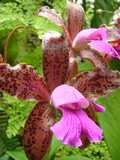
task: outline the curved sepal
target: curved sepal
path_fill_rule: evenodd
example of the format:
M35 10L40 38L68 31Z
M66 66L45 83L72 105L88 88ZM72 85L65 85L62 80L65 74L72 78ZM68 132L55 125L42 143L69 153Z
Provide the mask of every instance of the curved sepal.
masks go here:
M67 2L68 4L67 3L68 9L68 17L67 24L68 30L70 34L72 40L74 39L78 32L80 32L81 28L82 29L84 21L84 11L82 7L82 6L79 5L69 1Z
M50 20L56 24L56 25L64 27L62 26L64 26L64 22L61 17L54 9L51 9L47 6L43 6L45 7L41 7L40 12L39 11L38 16L41 16L46 18Z
M27 122L26 122L23 135L22 140L25 151L29 159L30 160L42 160L45 155L48 151L51 141L52 137L52 133L50 129L54 122L54 114L50 108L49 108L47 104L43 103L38 103L29 116Z
M96 100L99 96L103 96L111 92L113 89L118 88L120 87L120 74L117 72L112 71L108 70L105 70L103 71L99 69L95 71L85 72L84 72L80 74L74 79L71 81L71 85L75 87L77 89L85 96L89 99L92 100Z
M31 66L23 64L15 65L17 66L11 67L10 65L6 64L0 64L0 91L5 91L10 94L13 95L17 96L18 98L25 99L35 99L41 101L48 101L48 97L49 97L48 91L46 85L45 85L43 77L38 76L34 69Z
M69 62L69 51L68 46L65 39L60 33L54 32L48 32L45 36L43 40L43 49L44 53L43 58L43 64L44 76L48 86L51 92L55 87L56 87L64 83L66 79L67 76L66 76L68 68Z

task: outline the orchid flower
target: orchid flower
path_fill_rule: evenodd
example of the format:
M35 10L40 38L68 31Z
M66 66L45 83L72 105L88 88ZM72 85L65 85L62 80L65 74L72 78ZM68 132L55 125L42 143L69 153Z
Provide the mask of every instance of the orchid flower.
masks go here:
M92 49L96 51L104 57L107 57L109 59L113 58L120 59L120 55L118 53L107 40L108 35L107 31L108 32L106 28L105 27L101 27L101 28L86 29L79 32L76 36L73 41L73 48L77 51L82 52L82 50L83 50L88 46Z
M88 113L89 109L95 111L92 113L98 112L102 112L105 110L104 107L99 104L96 104L95 101L98 97L105 95L110 91L116 88L120 87L120 77L118 73L108 70L103 71L101 68L97 69L94 71L81 73L74 77L68 78L70 55L72 49L70 45L70 39L73 40L77 33L81 30L82 26L78 20L81 16L81 20L83 21L83 13L77 5L70 3L68 9L69 12L67 28L63 27L65 30L65 34L61 35L60 33L54 32L50 32L45 34L42 42L43 46L43 72L44 76L39 76L36 72L31 66L24 64L20 64L13 67L7 64L0 64L0 91L4 91L8 93L21 99L34 99L38 102L28 117L24 129L23 133L22 138L23 145L27 155L30 160L39 160L43 159L45 155L48 151L51 141L53 132L56 136L63 144L67 144L71 146L78 147L84 145L84 141L82 141L81 137L84 136L92 143L97 142L101 140L103 136L103 131ZM43 9L46 12L43 15L48 17L53 20L60 25L63 26L63 22L53 10ZM58 109L62 113L62 117L59 121L55 123L55 115L54 110ZM96 63L96 59L95 56L90 54L90 58ZM101 65L101 58L97 58L97 64ZM74 20L74 28L73 30L72 23ZM72 13L73 14L72 18L69 17Z
M53 90L53 91L51 95L51 100L54 106L62 111L62 115L63 113L61 120L52 126L51 129L58 139L62 141L63 144L67 144L72 146L74 147L78 147L83 145L81 140L80 138L82 135L87 137L91 143L95 142L99 142L102 138L102 129L99 128L92 119L90 119L84 110L86 108L89 106L89 101L77 90L74 87L66 85L62 85L57 87ZM96 108L101 112L103 112L105 108L100 105L96 104Z
M32 67L28 65L22 64L11 67L6 64L0 64L0 91L5 91L12 95L16 96L23 99L35 99L38 103L29 116L27 121L25 127L23 135L23 145L27 154L29 159L36 160L41 159L47 151L51 141L52 132L50 130L50 126L56 137L62 141L62 143L77 147L82 145L80 138L83 135L87 136L90 142L96 142L102 140L102 131L92 119L87 116L85 109L89 107L90 103L78 90L71 86L64 84L66 79L67 71L68 67L69 49L66 42L65 38L60 34L55 32L51 32L46 34L43 40L44 53L43 58L44 77L39 76ZM48 106L52 104L55 107L60 109L63 113L63 118L58 123L54 124L54 114L53 110ZM96 105L95 110L100 112L105 110L102 106L98 105L93 102ZM64 126L67 129L64 132ZM93 132L90 131L94 128Z

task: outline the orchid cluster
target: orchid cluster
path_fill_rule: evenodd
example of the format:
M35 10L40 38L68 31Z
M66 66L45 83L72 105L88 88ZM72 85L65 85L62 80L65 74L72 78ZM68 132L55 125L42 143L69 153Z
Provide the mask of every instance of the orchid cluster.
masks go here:
M101 141L103 137L103 132L95 118L95 112L104 112L105 108L101 105L96 103L96 99L107 94L114 89L120 87L120 77L118 72L112 71L108 68L106 63L111 59L120 59L120 56L108 41L108 31L105 27L86 29L82 30L84 19L84 12L82 7L71 2L68 2L68 17L67 22L65 22L55 10L44 7L40 10L39 16L44 16L58 25L63 29L63 34L52 31L45 34L42 41L43 49L43 70L44 76L39 76L31 66L24 64L19 64L14 67L3 63L0 64L0 91L5 91L8 93L21 99L34 99L38 102L30 114L26 122L23 133L22 138L23 145L27 155L30 160L42 160L47 152L51 142L52 137L52 133L54 133L57 139L61 141L64 144L74 147L83 147L88 140L91 143L95 143ZM78 73L76 58L78 56L83 59L88 59L94 64L95 68L93 71ZM56 114L55 110L58 110L61 114L60 120L56 123ZM92 112L94 116L90 114Z
M120 56L120 18L118 18L116 24L113 26L113 29L110 30L112 30L111 33L112 31L113 33L113 36L114 38L111 42L114 48L118 53ZM113 32L113 31L114 28L115 31L117 32Z

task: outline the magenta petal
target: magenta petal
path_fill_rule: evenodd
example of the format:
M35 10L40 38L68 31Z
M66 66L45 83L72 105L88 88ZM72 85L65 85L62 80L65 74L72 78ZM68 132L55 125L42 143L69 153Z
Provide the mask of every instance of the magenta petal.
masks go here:
M99 29L95 28L90 28L92 29L85 29L78 33L79 34L75 37L78 38L76 37L80 38L84 38L83 37L90 40L99 40L97 39L106 40L107 38L107 32L106 28L97 28Z
M73 41L73 44L72 45L74 49L76 49L80 48L81 44L83 46L88 43L92 41L93 40L107 40L107 29L103 27L101 28L97 28L99 29L95 28L87 29L83 30L77 34Z
M89 44L92 49L96 49L95 50L104 54L106 54L111 58L116 58L120 59L120 56L117 52L112 46L112 45L109 44L109 43L102 41L97 40L97 41L94 40L89 43Z
M105 112L105 108L103 106L99 104L95 104L95 111L98 112Z
M69 104L74 104L72 105L78 104L80 109L80 107L83 108L87 108L89 106L89 102L78 90L71 86L67 85L61 85L57 87L53 90L53 91L51 95L51 101L54 106L58 108L59 107L63 106L64 104L64 107L68 108L69 106Z
M82 143L80 139L81 129L81 127L80 122L75 113L69 110L62 110L63 112L63 116L61 120L51 127L51 129L56 136L58 140L59 138L60 142L61 140L63 144L65 144L69 145L73 147L78 147L82 145Z
M85 112L81 110L78 112L77 113L77 114L81 122L82 130L82 134L87 136L90 142L92 143L95 142L93 143L101 141L103 137L102 134L103 132L101 128L97 126L95 122L89 118Z
M89 32L88 39L91 40L105 40L103 41L107 40L107 29L103 27L101 28L99 28L94 31L90 33Z
M93 120L90 119L87 115L82 109L75 111L67 109L63 109L62 112L63 112L63 116L61 120L51 127L52 132L54 133L57 138L58 139L64 144L71 145L69 146L77 147L82 146L82 142L80 138L83 135L87 137L91 143L96 142L97 142L101 141L103 137L102 134L103 133L101 128L98 127Z

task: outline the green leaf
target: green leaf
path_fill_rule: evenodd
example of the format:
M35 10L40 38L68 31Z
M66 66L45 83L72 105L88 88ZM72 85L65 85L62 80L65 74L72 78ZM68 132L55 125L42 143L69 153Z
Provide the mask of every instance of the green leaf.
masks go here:
M120 116L120 89L117 89L110 95L109 96L100 98L98 102L105 106L106 107L106 111L98 116L100 123L104 131L105 139L107 143L110 150L110 152L112 156L112 160L116 160L120 159L120 151L119 153L120 147Z
M8 117L4 110L0 108L0 155L1 157L2 153L3 155L6 150L5 142L4 141L6 137L5 133L7 126Z
M18 135L22 127L23 129L24 125L29 113L30 113L33 107L35 106L36 102L33 100L20 100L15 97L11 96L7 94L4 94L2 101L0 101L0 104L2 108L3 108L5 113L9 118L6 123L8 124L5 129L4 132L6 132L7 136L10 138L15 136ZM3 115L0 114L0 126L4 124L2 123L1 125ZM12 144L12 141L11 142Z
M80 155L77 155L73 156L64 156L61 158L55 160L92 160L86 157L83 157Z
M23 28L25 29L20 29L13 34L9 42L7 53L7 57L8 61L11 65L15 65L19 63L26 63L33 66L33 67L37 69L38 72L42 74L42 56L41 43L39 39L38 38L37 34L30 28Z
M86 71L93 70L94 66L93 65L90 61L86 60L82 61L81 61L78 66L78 68L80 72Z
M8 137L6 135L6 131L8 123L8 116L6 112L2 109L0 107L0 157L4 154L6 154L4 153L8 150L7 149L11 148L9 149L13 149L17 146L20 146L20 143L18 137L13 137L12 139L8 139Z
M32 65L41 75L42 73L42 53L41 40L40 40L44 34L45 33L52 30L59 31L60 31L60 28L45 18L41 17L33 17L31 24L31 26L30 26L16 30L14 34L11 37L9 41L7 52L7 58L8 62L12 65L15 65L19 63L26 63Z
M119 70L120 72L120 61L118 60L112 60L109 62L109 67L110 65L111 69L115 70Z
M28 160L28 158L27 158L25 153L23 149L21 148L16 149L7 151L7 154L15 160Z
M53 31L61 32L62 31L61 28L54 23L47 19L48 18L34 16L32 19L32 20L31 24L33 28L35 28L37 32L40 39L42 38L45 33L52 30Z
M53 136L52 143L50 149L49 156L48 156L50 160L53 160L55 157L56 152L58 148L61 144L61 142L57 140L55 136Z
M0 156L0 160L9 160L9 156L6 154L1 157Z
M115 10L118 9L120 4L115 0L110 0L112 1L106 0L107 1L99 0L95 0L94 5L94 15L91 22L91 26L94 27L98 27L102 24L104 24L108 25L111 20Z
M67 18L65 17L67 13L67 0L54 0L53 3L53 7L56 11L62 15L62 17Z

